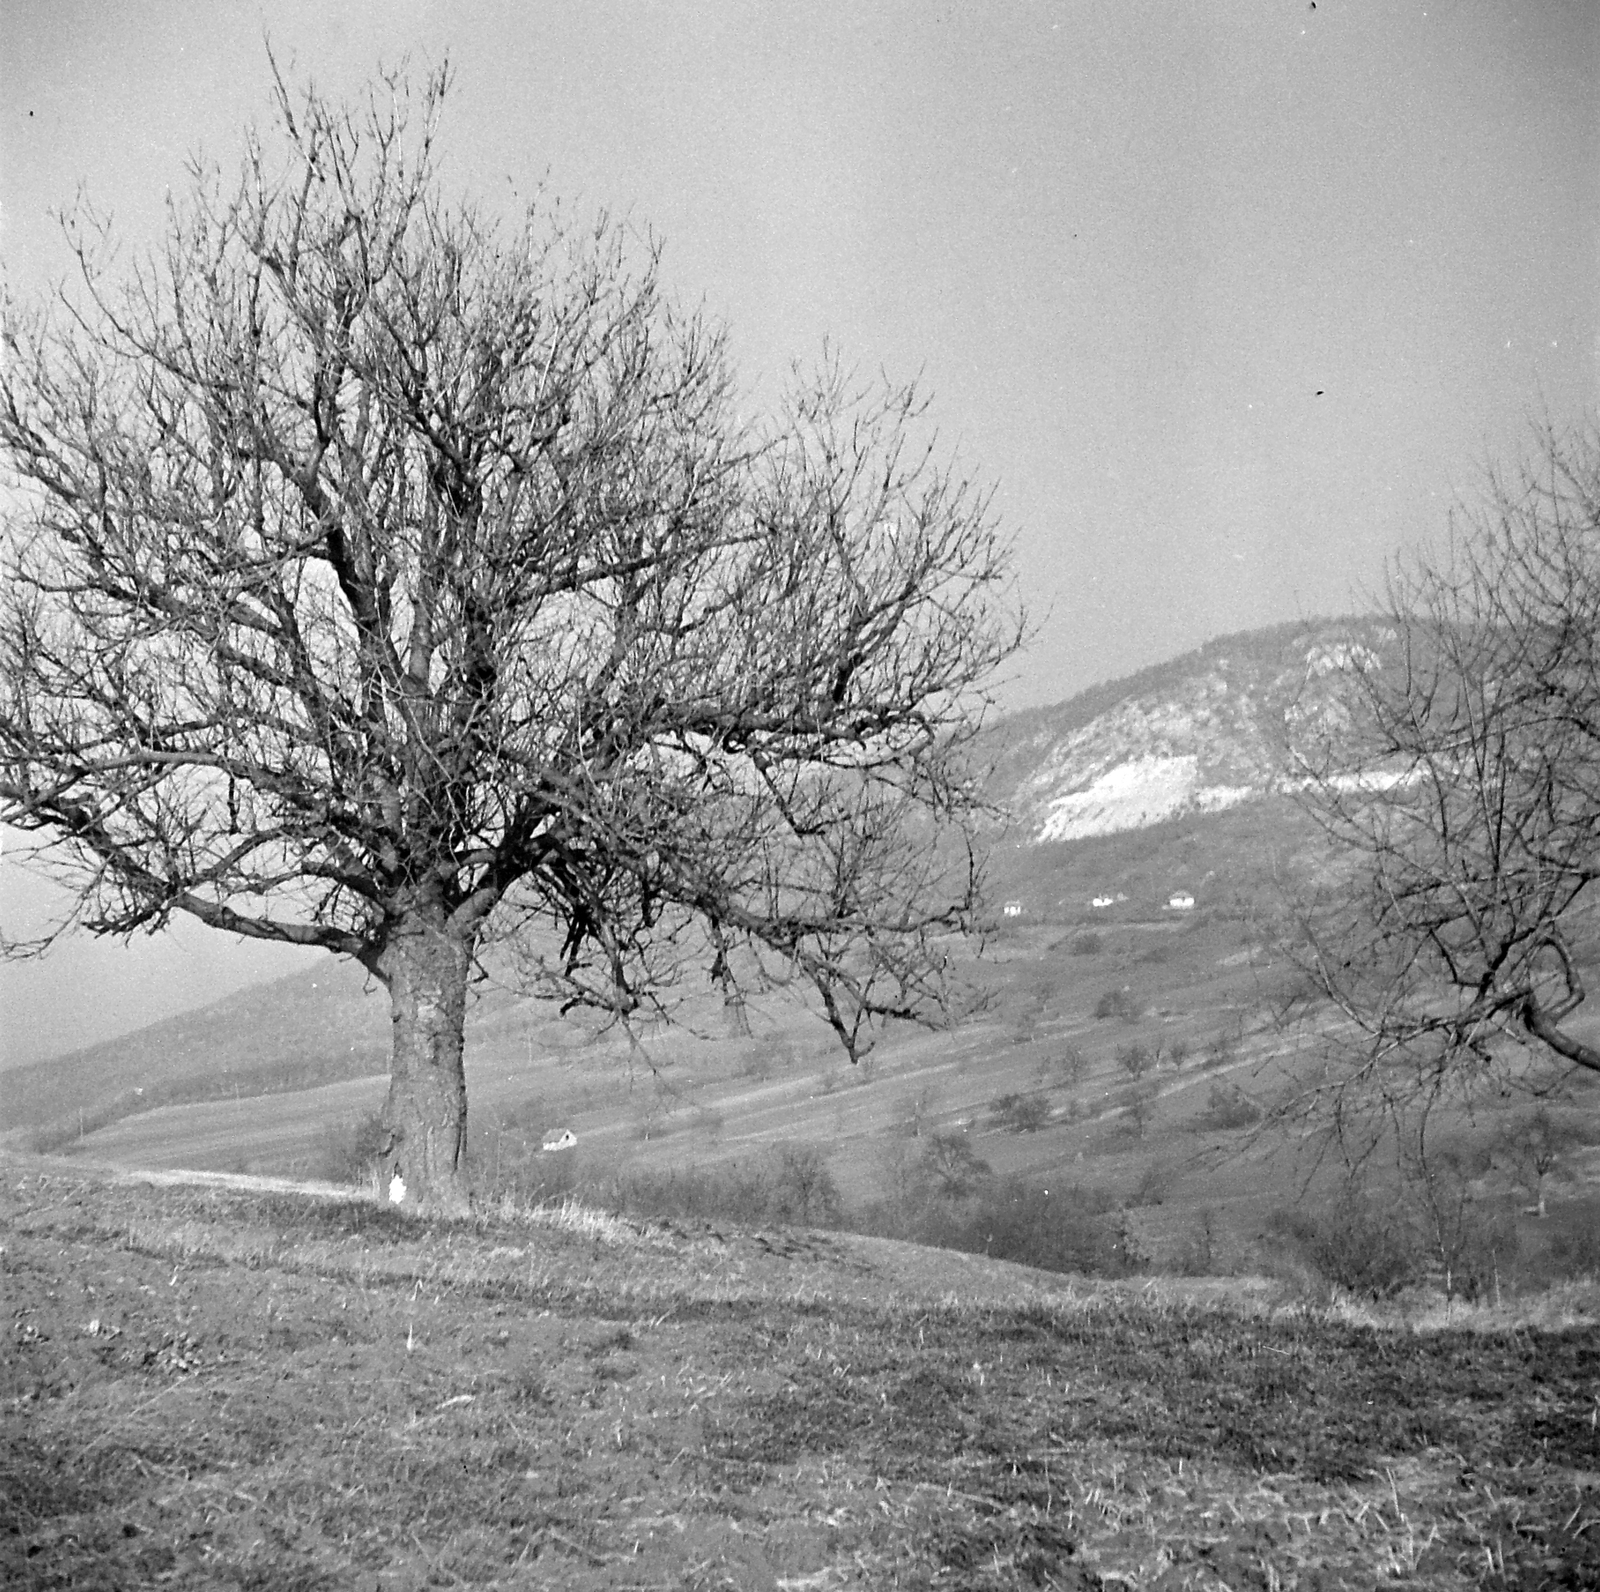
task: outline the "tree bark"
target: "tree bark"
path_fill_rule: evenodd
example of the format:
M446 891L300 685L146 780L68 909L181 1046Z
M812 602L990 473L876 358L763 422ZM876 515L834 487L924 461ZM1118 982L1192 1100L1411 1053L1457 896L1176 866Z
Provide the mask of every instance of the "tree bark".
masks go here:
M464 1014L472 945L447 929L443 911L416 906L400 916L375 964L389 991L393 1026L391 1082L383 1116L389 1142L382 1175L392 1198L411 1208L421 1207L447 1215L466 1215L470 1209L465 1165L467 1106L463 1046Z

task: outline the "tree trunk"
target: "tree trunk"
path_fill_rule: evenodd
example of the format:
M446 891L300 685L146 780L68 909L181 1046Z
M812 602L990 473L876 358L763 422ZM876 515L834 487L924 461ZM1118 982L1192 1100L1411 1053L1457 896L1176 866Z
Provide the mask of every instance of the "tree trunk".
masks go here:
M465 1165L467 1106L463 1051L463 1028L471 945L447 929L443 911L423 907L410 909L394 926L375 965L390 994L393 1029L391 1083L383 1117L390 1141L382 1172L390 1197L410 1208L422 1207L448 1215L464 1215L470 1210Z

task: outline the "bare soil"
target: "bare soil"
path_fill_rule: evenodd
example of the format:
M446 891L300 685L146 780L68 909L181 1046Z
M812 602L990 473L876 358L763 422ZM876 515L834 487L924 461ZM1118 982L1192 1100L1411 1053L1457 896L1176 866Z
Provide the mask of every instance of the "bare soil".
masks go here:
M143 1182L20 1157L0 1164L5 1343L0 1371L0 1582L16 1588L230 1587L288 1592L465 1585L569 1589L1094 1588L1368 1589L1373 1588L1600 1588L1600 1344L1594 1331L1473 1333L1365 1329L1274 1306L1260 1290L1087 1284L975 1259L838 1235L635 1226L574 1212L430 1224L336 1192Z

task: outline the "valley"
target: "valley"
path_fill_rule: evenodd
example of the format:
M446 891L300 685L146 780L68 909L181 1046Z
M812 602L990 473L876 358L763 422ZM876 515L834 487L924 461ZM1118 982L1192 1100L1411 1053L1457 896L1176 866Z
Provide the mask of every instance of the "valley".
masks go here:
M890 1028L853 1067L815 1011L790 991L755 993L737 1010L706 986L686 985L672 1024L625 1033L557 1014L492 978L476 987L466 1024L471 1156L480 1199L531 1202L576 1192L616 1207L725 1220L775 1216L972 1243L985 1201L1067 1199L1112 1232L1117 1265L1241 1274L1297 1266L1283 1235L1295 1211L1325 1207L1345 1173L1326 1137L1271 1122L1324 1065L1331 1014L1307 1012L1303 978L1281 948L1280 929L1303 895L1338 877L1339 861L1284 787L1284 723L1333 721L1329 660L1385 637L1359 621L1234 636L1066 703L997 721L983 741L993 799L1010 817L991 833L986 882L991 914L980 944L953 944L957 1009L945 1029ZM1 1143L123 1166L361 1180L360 1143L386 1093L388 1018L384 996L358 968L329 959L315 969L69 1057L0 1076ZM1578 1078L1557 1103L1574 1132L1554 1193L1561 1232L1590 1225L1597 1205L1593 1088ZM1528 1222L1505 1166L1482 1165L1472 1192L1506 1229L1506 1283L1545 1277L1550 1222ZM773 1182L796 1155L823 1174L821 1206L773 1204ZM1524 1102L1514 1101L1457 1124L1462 1140L1488 1146ZM540 1145L566 1131L576 1144L551 1154Z

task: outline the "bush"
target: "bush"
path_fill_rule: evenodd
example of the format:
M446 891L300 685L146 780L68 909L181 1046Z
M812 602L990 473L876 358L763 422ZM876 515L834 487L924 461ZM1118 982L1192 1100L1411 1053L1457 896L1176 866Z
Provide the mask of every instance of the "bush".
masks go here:
M837 1226L842 1216L842 1200L836 1183L828 1167L825 1151L818 1145L798 1142L780 1146L769 1195L769 1219L779 1223L809 1226Z
M1215 1082L1209 1087L1205 1111L1196 1119L1198 1125L1210 1130L1231 1131L1253 1126L1262 1119L1263 1109L1237 1086Z
M731 1162L705 1169L694 1165L657 1172L636 1170L613 1184L607 1202L617 1213L647 1219L689 1221L726 1221L750 1226L773 1225L837 1226L843 1215L842 1199L821 1146L798 1142L778 1146L767 1155L750 1162Z
M1579 1207L1576 1212L1564 1212L1551 1233L1547 1249L1548 1262L1555 1276L1563 1280L1591 1279L1600 1280L1600 1225L1595 1224L1595 1212Z
M1037 1131L1049 1121L1050 1106L1047 1094L1039 1092L1030 1094L1001 1094L991 1104L991 1117L996 1125L1012 1132L1022 1133Z
M1402 1215L1397 1215L1392 1208L1381 1208L1358 1188L1346 1188L1330 1211L1316 1217L1297 1210L1278 1214L1270 1226L1328 1282L1355 1294L1376 1299L1388 1297L1419 1278L1422 1260L1416 1234Z
M1195 1225L1174 1260L1174 1270L1181 1276L1207 1276L1213 1274L1217 1265L1216 1242L1216 1221L1214 1213L1210 1208L1202 1208Z
M719 1220L758 1225L766 1221L770 1197L768 1169L764 1166L733 1163L706 1170L694 1165L660 1171L637 1170L618 1179L609 1190L605 1203L618 1214L651 1220L702 1221Z
M1075 1083L1082 1079L1088 1067L1088 1056L1078 1047L1069 1045L1047 1065L1051 1065L1070 1082Z
M1129 1076L1138 1079L1153 1065L1152 1053L1142 1045L1134 1043L1119 1048L1116 1054L1116 1061Z
M1053 1191L1014 1177L989 1188L969 1211L933 1210L912 1235L920 1241L1058 1272L1122 1275L1137 1265L1123 1218L1112 1209L1113 1201L1098 1192L1076 1187Z
M1116 1018L1129 1023L1136 1022L1143 1013L1144 1007L1142 999L1127 985L1117 989L1107 990L1099 997L1093 1013L1097 1020Z
M1141 1141L1153 1115L1158 1097L1155 1085L1137 1084L1123 1090L1115 1102L1123 1115L1117 1126L1117 1137Z
M371 1112L343 1130L330 1127L324 1131L320 1157L320 1175L325 1181L355 1186L365 1183L372 1174L388 1146L388 1135L379 1112Z
M1130 1193L1124 1199L1124 1207L1128 1209L1145 1208L1164 1204L1175 1183L1175 1170L1165 1159L1157 1159L1144 1168Z
M1089 956L1099 954L1104 948L1102 935L1092 931L1085 931L1075 936L1070 942L1069 953L1075 956Z
M1409 1190L1439 1280L1447 1296L1475 1301L1488 1296L1517 1257L1518 1241L1515 1225L1507 1213L1482 1200L1474 1188L1475 1177L1487 1169L1487 1158L1448 1149L1410 1167Z
M919 1089L908 1092L900 1098L900 1107L904 1114L900 1128L906 1137L921 1138L930 1128L932 1120L939 1108L939 1091L934 1085L925 1085Z
M953 1199L965 1198L980 1184L992 1176L992 1168L972 1147L965 1134L958 1130L933 1134L928 1140L921 1159L923 1171L936 1192Z

